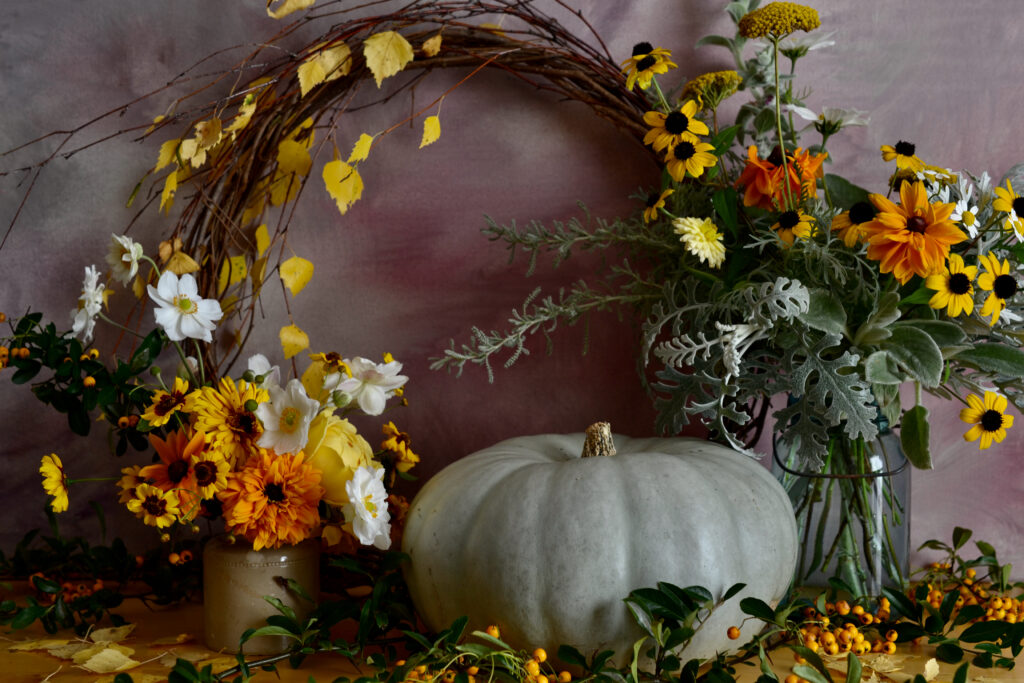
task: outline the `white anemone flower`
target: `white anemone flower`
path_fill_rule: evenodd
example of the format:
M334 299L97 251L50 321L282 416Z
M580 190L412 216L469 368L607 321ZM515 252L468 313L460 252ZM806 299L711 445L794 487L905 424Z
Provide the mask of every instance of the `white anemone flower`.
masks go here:
M112 234L110 249L106 256L106 260L111 269L112 276L123 284L127 286L138 273L139 261L143 255L143 246L127 236Z
M361 410L368 415L375 416L383 412L387 399L393 396L397 390L408 381L408 377L398 374L402 368L402 364L396 361L378 364L361 357L343 360L352 373L350 377L345 378L337 385L337 390L342 392L358 403Z
M809 108L791 104L783 105L784 110L791 112L803 119L814 123L817 130L822 131L828 131L830 135L848 126L867 126L871 120L869 114L865 111L849 108L825 107L819 115Z
M383 550L390 548L390 516L387 505L387 494L383 482L384 470L368 466L362 466L355 471L352 479L346 482L345 488L350 502L344 506L343 511L346 520L352 524L355 535L363 545L372 545Z
M788 57L801 57L811 51L828 47L835 45L835 41L831 39L837 31L828 32L822 32L795 34L791 34L779 42L779 51Z
M279 367L275 365L271 365L269 360L262 354L254 354L248 359L247 366L248 370L257 378L263 379L255 384L260 388L267 389L272 386L280 386L280 371Z
M260 447L273 450L278 454L294 453L302 449L307 443L310 424L319 411L320 403L308 396L300 380L292 378L284 389L275 384L267 387L270 400L257 406L256 414L263 424L264 430L257 443Z
M184 274L180 278L168 270L162 274L156 288L148 284L147 289L150 297L159 307L154 311L156 322L165 332L171 341L181 341L186 338L198 339L208 342L212 341L212 332L216 327L215 322L223 316L223 312L218 301L214 299L204 299L199 296L196 280L191 274Z
M103 303L104 285L99 283L99 273L94 266L87 266L85 270L82 293L79 298L79 307L72 311L72 332L76 337L80 335L83 342L87 343L91 341L94 332L96 316L100 313Z

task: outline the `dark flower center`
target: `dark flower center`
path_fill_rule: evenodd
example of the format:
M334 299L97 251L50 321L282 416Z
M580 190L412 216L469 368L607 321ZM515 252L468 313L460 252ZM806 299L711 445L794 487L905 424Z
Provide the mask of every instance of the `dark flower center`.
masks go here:
M776 166L781 166L783 163L782 152L780 146L775 146L772 151L767 158L766 161Z
M674 135L680 135L688 130L690 120L688 116L678 111L673 111L666 116L665 123L665 127L666 131ZM1024 210L1020 213L1024 214Z
M162 417L173 411L177 405L181 403L180 397L175 394L166 394L161 396L154 407L154 412L158 417Z
M201 486L208 486L216 482L217 474L217 469L215 465L208 461L200 461L195 465L194 470L197 482Z
M951 275L948 281L948 288L951 293L958 295L967 294L971 289L971 282L967 275L963 273L956 273Z
M691 142L684 141L675 146L673 153L676 159L683 161L687 160L694 156L696 152L695 148Z
M923 217L915 215L907 220L906 229L912 232L919 233L924 233L928 225L927 221Z
M989 408L982 416L980 422L981 425L984 430L990 432L998 431L1002 427L1003 421L1003 417L1000 412Z
M903 156L913 156L916 151L916 146L912 143L900 140L895 146L896 153Z
M644 71L656 65L658 60L653 56L649 55L637 63L637 71Z
M800 221L800 215L795 211L786 211L781 214L778 222L780 227L784 229L793 229Z
M175 484L178 483L187 476L189 468L188 462L184 460L177 460L168 465L167 470L168 477L171 482Z
M876 214L876 208L869 202L862 201L854 204L849 211L849 218L852 224L861 224L873 220Z
M258 436L256 426L258 421L251 412L245 411L243 412L235 412L230 415L227 421L228 425L233 431L250 436Z
M1012 204L1013 210L1017 213L1018 217L1024 217L1024 197L1018 197L1013 200Z
M1005 300L1010 298L1017 292L1017 282L1011 275L1004 274L996 277L993 283L993 293L998 297Z
M632 49L632 56L646 55L652 52L654 48L651 43L647 42L641 42L634 45Z
M285 498L283 489L281 485L276 483L268 483L264 489L264 494L269 501L276 503L284 502Z
M166 510L166 502L162 497L156 496L148 496L142 504L143 509L148 513L155 517L160 517L164 515Z
M223 510L221 500L214 498L201 501L200 514L204 517L210 519L215 519L221 517Z
M656 193L652 193L648 195L646 202L646 206L649 208L653 208L660 200L660 194Z

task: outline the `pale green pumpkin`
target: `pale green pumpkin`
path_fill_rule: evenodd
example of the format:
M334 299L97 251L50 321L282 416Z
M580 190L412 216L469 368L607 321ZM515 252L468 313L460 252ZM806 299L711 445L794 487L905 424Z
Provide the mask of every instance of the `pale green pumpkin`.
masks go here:
M746 582L747 588L714 613L692 642L686 657L708 657L728 648L727 627L742 622L739 599L752 595L772 604L784 595L794 572L798 547L794 516L787 494L762 465L726 447L693 438L637 439L616 436L614 456L581 458L584 434L527 436L511 439L454 462L428 481L411 505L404 533L403 549L412 558L405 575L417 609L428 626L439 631L464 614L476 630L496 623L508 643L525 648L572 645L588 656L600 649L615 649L620 664L627 660L640 633L622 600L633 590L666 581L680 586L703 585L719 598L733 583Z

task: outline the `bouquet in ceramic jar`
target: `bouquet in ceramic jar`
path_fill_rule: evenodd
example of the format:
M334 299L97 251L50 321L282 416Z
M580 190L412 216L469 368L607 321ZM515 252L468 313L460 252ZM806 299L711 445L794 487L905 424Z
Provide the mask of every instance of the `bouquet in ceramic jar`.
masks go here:
M1008 407L1024 408L1024 306L1018 293L1024 222L1024 179L1009 176L995 184L986 173L955 172L924 160L912 143L902 140L881 146L879 157L852 162L891 165L889 185L866 190L825 169L830 159L828 140L848 126L868 124L865 113L852 109L809 110L795 84L795 65L809 53L833 43L814 9L794 3L742 0L726 6L737 27L735 36L707 36L700 43L728 48L737 69L696 75L673 90L659 85L677 69L669 50L640 42L623 64L623 79L647 96L645 143L662 165L662 183L640 195L641 205L631 219L517 227L491 224L484 232L534 261L549 252L559 263L575 249L603 251L621 258L601 282L580 281L556 296L533 295L500 332L475 331L472 342L448 349L434 367L487 366L503 352L518 358L530 334L612 307L627 307L641 323L645 378L656 397L660 430L675 434L697 419L716 438L750 454L771 417L780 461L790 485L806 473L796 508L809 543L804 572L831 564L856 594L879 589L878 575L904 580L891 528L907 513L889 481L902 451L914 466L930 468L928 411L921 398L924 391L960 404L965 438L985 449L1003 440L1015 420ZM808 512L829 499L842 500L839 527L826 534L824 517ZM732 126L719 125L720 104L740 91L746 97ZM890 507L883 521L873 511L882 503Z
M68 332L32 312L11 323L11 335L5 339L12 382L31 383L35 396L67 415L72 431L88 434L94 412L108 426L118 457L132 450L152 452L146 460L121 468L116 483L118 501L171 544L170 558L179 558L177 529L186 529L185 549L200 520L223 520L224 530L260 549L300 543L310 537L322 537L325 547L352 550L360 544L385 549L391 545L391 509L402 509L404 503L387 489L419 461L408 439L390 420L383 423L380 447L376 450L348 419L351 415L382 416L393 398L404 403L402 365L386 353L382 362L330 353L312 353L302 375L289 379L263 355L252 355L240 377L215 373L203 362L205 345L210 344L224 315L224 301L202 297L193 270L168 256L162 265L143 254L142 246L126 236L112 237L107 277L93 266L86 268L83 289ZM96 348L89 348L98 318L110 321L103 308L113 280L136 287L142 305L151 306L155 329L136 339L132 353L108 366ZM68 509L68 487L78 481L75 465L52 453L42 458L43 484L55 513ZM159 364L165 347L177 356L177 373L167 376ZM284 356L295 356L304 348L282 334ZM150 284L139 274L148 264Z

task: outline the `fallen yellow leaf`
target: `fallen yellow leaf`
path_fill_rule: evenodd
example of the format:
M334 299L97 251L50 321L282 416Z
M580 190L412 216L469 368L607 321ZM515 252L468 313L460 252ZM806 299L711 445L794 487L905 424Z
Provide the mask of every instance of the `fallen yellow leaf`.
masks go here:
M82 665L96 655L107 650L113 650L127 657L135 653L133 649L116 643L106 642L99 642L79 651L73 655L72 660L75 664Z
M89 639L96 643L103 642L118 642L129 636L135 628L135 624L126 624L121 626L91 630L88 635Z
M43 640L32 640L20 641L8 646L8 651L22 651L47 650L52 648L64 646L72 642L66 639L45 639Z
M367 158L374 139L373 136L363 133L356 142L348 160L349 164L365 160Z
M279 335L284 353L286 359L290 359L309 346L309 339L307 334L294 324L281 328Z
M114 672L124 671L140 665L140 662L132 659L113 645L110 645L78 665L94 673L104 674Z
M429 57L436 56L439 52L441 47L442 41L441 33L438 33L422 43L422 50L425 55Z
M149 644L152 646L171 645L187 643L193 642L196 638L193 634L187 633L181 633L174 636L170 636L154 640Z
M253 295L258 296L263 280L267 259L266 257L261 257L254 262L252 267L250 270L250 274L253 284Z
M327 191L336 202L339 210L342 215L360 198L364 187L361 177L355 168L338 159L325 164L322 175Z
M293 256L285 261L280 265L279 274L286 287L290 290L293 296L297 295L309 282L314 272L314 266L312 262L303 258L297 256Z
M314 4L316 0L283 0L273 11L271 8L275 0L268 0L267 5L267 12L270 17L277 19L282 18L293 12L308 8Z
M424 120L424 125L422 139L419 147L420 149L433 143L440 137L441 131L439 116L431 115Z
M412 45L400 34L393 31L385 31L370 36L363 42L363 50L367 65L373 74L379 89L383 80L400 72L414 57Z

